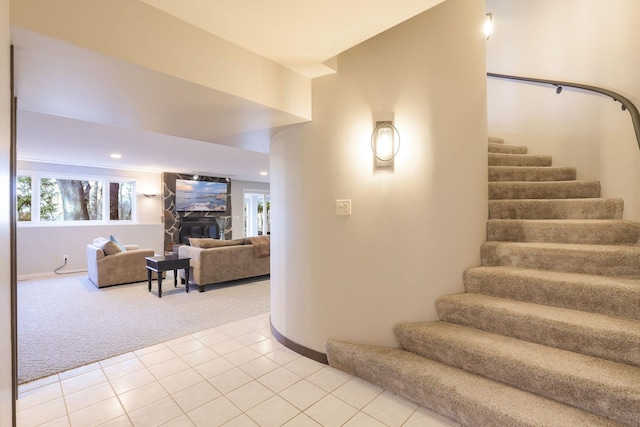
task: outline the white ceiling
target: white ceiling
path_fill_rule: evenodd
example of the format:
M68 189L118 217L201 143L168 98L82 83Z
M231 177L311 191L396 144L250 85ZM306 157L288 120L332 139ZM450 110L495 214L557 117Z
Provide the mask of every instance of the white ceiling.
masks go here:
M326 74L329 70L322 66L323 62L356 45L440 3L444 0L270 0L142 0L142 1L191 24L310 77Z
M269 140L274 131L283 126L298 123L300 119L282 112L156 72L16 27L12 27L12 41L15 47L16 67L16 91L19 99L18 132L18 159L150 171L197 172L249 181L268 182L270 178L259 175L269 168ZM326 0L319 2L292 0L143 0L149 4L203 29L310 77L329 72L322 62L444 0ZM116 151L124 156L118 162L110 158L109 154Z

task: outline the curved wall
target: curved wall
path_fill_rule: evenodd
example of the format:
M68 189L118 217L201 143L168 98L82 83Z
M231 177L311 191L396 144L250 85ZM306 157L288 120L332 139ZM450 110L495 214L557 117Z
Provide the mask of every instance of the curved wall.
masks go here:
M396 345L391 328L400 321L437 320L433 302L438 296L462 291L463 269L479 264L479 248L484 239L487 210L487 160L485 40L481 32L485 3L471 0L450 0L339 55L338 73L313 80L313 121L284 130L271 140L272 241L271 318L273 327L287 339L322 354L327 338L377 345ZM374 117L381 113L392 113L402 141L393 172L374 172L370 140ZM352 216L335 216L336 199L352 199Z

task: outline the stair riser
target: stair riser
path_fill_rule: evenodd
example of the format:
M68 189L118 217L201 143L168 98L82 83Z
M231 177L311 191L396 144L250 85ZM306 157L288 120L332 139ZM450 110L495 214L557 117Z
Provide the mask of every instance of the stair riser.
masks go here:
M487 225L487 241L537 242L577 244L622 245L636 245L640 236L640 224L632 223L624 223L614 224L610 222L577 224L563 224L546 222L516 221L510 221L490 220Z
M489 182L489 200L512 199L565 199L596 198L600 197L600 185L598 182L568 181L566 182Z
M568 200L489 200L489 219L622 219L623 203L621 199Z
M586 427L619 427L618 423L588 412L534 395L513 387L491 381L464 371L397 349L386 349L328 341L326 349L330 365L335 368L353 374L464 426L557 427L577 426Z
M527 154L527 147L521 146L506 145L502 143L489 143L488 150L491 153L519 154Z
M488 153L488 166L522 166L537 167L552 166L552 160L551 156L531 155L508 154L498 153Z
M481 336L482 332L474 332L473 336L458 334L455 328L434 328L428 327L420 331L406 329L401 324L395 329L401 348L427 358L532 392L564 403L608 417L617 421L636 426L640 425L640 420L636 416L640 411L640 377L636 368L560 350L555 350L555 355L548 353L537 355L540 350L539 345L490 334L490 337ZM581 360L579 372L568 370L566 364L575 360ZM593 376L587 371L592 368L598 370L600 375ZM617 378L613 380L605 375L609 372ZM442 322L433 322L439 326L449 324ZM564 362L559 358L566 355L568 359Z
M597 315L578 313L556 308L540 307L537 312L530 310L531 306L524 303L524 310L507 300L505 304L496 303L488 303L474 298L472 294L441 297L436 303L436 308L439 318L443 321L532 342L635 366L640 366L640 325L633 321L619 320L614 321ZM574 314L575 319L570 316Z
M600 281L598 277L586 276L548 277L529 274L525 271L496 268L472 268L465 271L464 276L464 283L466 292L475 293L521 301L627 318L636 320L640 320L640 286L634 283L627 283L613 279Z
M483 266L504 266L576 273L640 279L640 255L637 251L627 250L621 246L618 251L607 251L601 252L588 250L560 249L509 246L505 243L501 245L491 245L491 243L484 243L481 249L481 261Z
M576 179L576 172L575 168L534 167L512 167L489 166L489 182L510 181L571 181Z

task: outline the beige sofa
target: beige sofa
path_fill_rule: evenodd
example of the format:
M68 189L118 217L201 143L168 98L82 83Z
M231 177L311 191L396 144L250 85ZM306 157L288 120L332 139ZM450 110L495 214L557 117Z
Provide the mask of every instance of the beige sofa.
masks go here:
M148 276L145 257L154 256L154 249L142 249L136 245L123 245L126 251L118 250L113 250L113 245L109 244L103 245L96 239L93 244L88 244L86 248L88 275L89 279L99 288L120 284L146 281Z
M190 246L186 245L179 246L179 256L191 258L190 263L191 267L190 282L199 286L200 293L204 291L205 285L266 275L270 274L270 241L268 236L263 236L258 238L229 240L205 239L190 239ZM184 280L184 271L180 270L180 276Z

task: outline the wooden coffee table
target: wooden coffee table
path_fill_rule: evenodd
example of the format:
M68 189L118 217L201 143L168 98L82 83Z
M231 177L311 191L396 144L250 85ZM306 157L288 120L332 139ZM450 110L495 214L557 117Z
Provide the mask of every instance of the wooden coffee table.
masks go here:
M161 298L162 294L162 273L166 271L173 270L174 276L174 287L177 287L177 270L181 269L185 269L186 288L186 292L189 293L189 282L190 258L184 257L183 258L176 254L172 255L162 255L150 257L146 257L146 267L148 271L148 289L151 293L152 281L152 272L155 271L158 277L158 297Z

